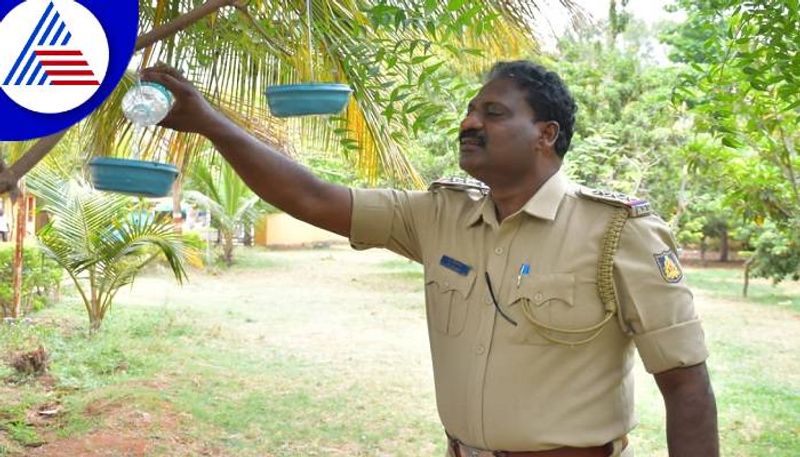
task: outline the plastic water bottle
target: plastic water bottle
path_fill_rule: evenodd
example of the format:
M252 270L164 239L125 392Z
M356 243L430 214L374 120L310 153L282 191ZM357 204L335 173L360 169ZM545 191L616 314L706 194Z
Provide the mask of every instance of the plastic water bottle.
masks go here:
M173 106L174 98L172 94L167 88L160 84L151 82L142 82L137 84L124 95L122 102L123 115L137 127L145 127L157 124L165 118Z

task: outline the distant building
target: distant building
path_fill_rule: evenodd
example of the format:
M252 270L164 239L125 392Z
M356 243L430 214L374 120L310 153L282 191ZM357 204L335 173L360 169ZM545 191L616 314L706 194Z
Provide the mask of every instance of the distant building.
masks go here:
M294 218L285 213L263 215L256 224L254 241L256 245L272 247L289 247L312 246L321 244L344 243L349 242L346 238L336 234L316 227Z
M45 225L47 224L48 219L46 214L37 214L37 205L36 198L30 194L26 194L27 211L26 232L28 236L32 236ZM17 207L12 203L9 193L0 196L0 210L2 210L5 219L8 223L10 229L8 241L13 240L14 233L16 233L17 213Z

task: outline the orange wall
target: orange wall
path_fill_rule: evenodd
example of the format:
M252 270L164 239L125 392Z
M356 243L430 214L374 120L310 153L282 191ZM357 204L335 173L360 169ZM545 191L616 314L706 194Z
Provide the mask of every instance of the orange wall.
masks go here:
M284 246L303 245L321 242L347 242L347 239L334 233L323 230L296 219L284 213L265 215L257 225L255 231L255 244L265 246Z

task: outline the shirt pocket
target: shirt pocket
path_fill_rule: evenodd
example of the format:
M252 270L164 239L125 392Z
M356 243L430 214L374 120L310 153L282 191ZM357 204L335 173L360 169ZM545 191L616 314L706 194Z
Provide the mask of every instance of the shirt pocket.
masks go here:
M570 343L578 343L590 336L595 332L561 332L552 329L579 330L589 328L601 322L604 316L603 307L598 298L594 299L586 298L596 296L594 283L577 284L573 273L551 273L537 275L523 278L519 288L513 288L512 301L510 308L518 324L514 331L512 341L519 344L534 344L545 345L554 344L553 338Z
M468 313L468 304L476 278L475 268L470 269L467 275L461 275L437 264L428 268L425 282L426 304L428 311L428 317L434 330L439 333L451 336L457 336L463 331Z

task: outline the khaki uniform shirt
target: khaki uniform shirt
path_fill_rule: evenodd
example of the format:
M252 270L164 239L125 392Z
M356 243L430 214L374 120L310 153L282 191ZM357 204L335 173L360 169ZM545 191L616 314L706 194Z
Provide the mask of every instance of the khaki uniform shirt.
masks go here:
M438 410L446 432L468 445L488 450L533 451L566 446L585 447L605 444L627 433L635 424L633 409L633 353L634 346L651 374L703 362L707 356L702 328L694 310L692 297L675 262L675 243L664 222L655 215L627 219L614 262L615 284L621 311L591 343L571 346L550 342L521 312L524 305L543 323L563 328L586 328L603 320L604 308L598 295L596 272L602 237L615 206L577 196L576 187L559 172L549 179L519 212L498 223L492 198L475 191L441 188L426 192L385 190L353 190L351 242L356 249L384 247L424 265L426 304ZM500 308L519 325L514 326L495 311L485 276L487 271ZM551 334L562 339L584 340L587 335ZM519 275L523 263L531 267L528 275ZM664 272L665 257L673 271Z

